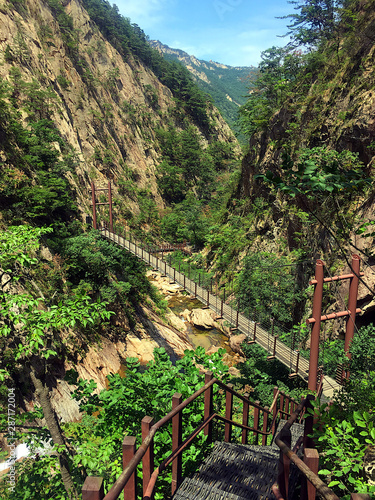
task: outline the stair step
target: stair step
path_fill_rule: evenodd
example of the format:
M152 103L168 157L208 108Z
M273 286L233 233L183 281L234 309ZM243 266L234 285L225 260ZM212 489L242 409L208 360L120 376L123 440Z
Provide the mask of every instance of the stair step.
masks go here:
M294 423L291 428L291 449L293 449L295 445L299 438L299 437L303 436L304 432L304 424ZM286 423L288 421L284 420L280 420L275 433L275 436L279 433ZM272 442L272 448L279 450L279 449L274 440Z
M193 478L185 478L175 495L173 500L222 500L226 499L230 500L251 499L257 500L270 498L274 498L271 488L277 477L278 451L267 446L253 446L216 442L212 451Z

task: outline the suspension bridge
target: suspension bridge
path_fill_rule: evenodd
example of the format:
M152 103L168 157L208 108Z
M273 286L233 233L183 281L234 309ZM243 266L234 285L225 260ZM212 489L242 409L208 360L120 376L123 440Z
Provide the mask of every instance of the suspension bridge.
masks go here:
M204 288L171 265L165 260L158 257L152 250L148 251L141 242L125 235L121 235L101 225L100 230L104 237L129 251L154 269L158 271L192 295L217 314L217 317L226 320L236 330L246 335L249 343L257 343L269 353L267 359L277 359L289 369L291 376L299 376L307 382L309 378L310 361L301 356L298 350L292 349L279 340L277 336L263 328L258 324L225 302L208 288ZM340 389L340 385L336 380L324 375L323 395L331 400L334 391ZM316 386L320 383L323 374L317 369L316 378Z

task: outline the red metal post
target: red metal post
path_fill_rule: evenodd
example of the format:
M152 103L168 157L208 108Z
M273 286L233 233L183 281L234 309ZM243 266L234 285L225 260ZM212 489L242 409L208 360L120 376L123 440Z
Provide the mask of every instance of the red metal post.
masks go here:
M182 411L181 411L172 418L172 451L176 450L180 445L182 441ZM182 453L180 453L174 460L172 463L172 495L174 494L181 483L182 477ZM172 410L182 403L182 395L179 393L175 393L172 399Z
M225 417L230 420L232 420L233 406L233 395L230 391L226 391L226 400ZM225 436L224 438L225 442L230 442L231 440L232 424L225 422ZM232 384L228 384L229 388L233 389L233 385Z
M249 412L249 404L247 401L243 401L243 414L242 423L243 425L248 426ZM242 444L247 444L247 441L248 433L247 429L243 429L242 432ZM249 394L245 392L244 397L248 399L249 398Z
M153 443L151 443L145 454L142 459L143 473L143 493L144 497L151 477L151 475L154 469L154 460ZM142 442L146 438L150 430L153 423L153 417L145 416L142 420L141 424L142 430Z
M213 385L205 391L204 400L204 419L206 420L212 414L213 410ZM204 429L204 435L208 435L207 440L209 443L212 442L212 420ZM207 372L205 375L205 385L212 380L213 376L212 372Z
M109 208L110 226L110 231L113 232L113 224L112 205L112 196L111 183L112 182L108 181L108 198Z
M308 389L314 391L317 389L317 375L319 351L320 330L322 311L322 304L324 276L324 262L318 259L316 263L315 276L316 283L315 285L312 316L315 320L312 327L310 345L309 375L308 380Z
M123 468L124 470L134 456L136 449L136 437L132 436L125 436L123 442L122 446L123 460ZM136 491L136 485L137 475L135 471L127 483L124 489L124 500L136 500L137 496Z
M95 186L93 182L91 182L92 198L92 202L93 220L93 228L96 229L97 229L97 225L96 208L96 203Z
M352 256L352 268L353 276L350 280L349 293L348 305L348 309L350 312L350 316L348 316L346 325L345 344L345 352L347 357L351 359L350 349L350 345L354 335L355 323L356 312L357 306L357 299L359 282L360 268L360 257L354 253Z
M104 497L104 493L103 478L90 476L86 478L86 479L82 488L82 500L102 500Z

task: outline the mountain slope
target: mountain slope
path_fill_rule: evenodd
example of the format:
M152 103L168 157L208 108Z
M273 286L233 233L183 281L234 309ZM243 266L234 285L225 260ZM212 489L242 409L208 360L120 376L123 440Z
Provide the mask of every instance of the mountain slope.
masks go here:
M219 108L223 116L232 127L237 119L238 107L246 103L247 88L251 74L256 72L256 68L252 66L248 67L235 67L229 66L212 61L199 60L194 56L190 55L182 50L171 48L159 41L151 40L150 45L164 55L167 60L178 61L184 65L191 73L197 83L202 89L213 97L215 105Z
M92 17L100 6L114 17L119 34L127 23L109 5L95 0L47 1L28 0L24 2L0 0L0 24L2 56L0 75L4 88L2 93L4 109L2 127L6 140L2 142L1 160L8 170L8 177L0 186L0 205L7 208L9 218L15 217L14 206L21 207L20 218L26 217L25 198L21 198L21 192L35 193L35 187L45 174L38 160L35 167L29 164L30 143L20 145L20 135L9 143L14 122L23 123L30 134L34 134L34 123L49 119L57 134L53 142L63 155L70 155L72 161L65 167L61 178L68 181L74 199L82 215L91 213L90 200L90 181L94 180L99 187L107 185L108 180L113 180L116 203L115 214L118 221L126 222L143 212L157 211L164 203L157 186L156 170L160 161L160 150L155 130L169 126L182 130L190 126L195 130L203 147L214 140L229 142L238 147L235 137L216 109L200 95L188 77L171 66L166 73L169 80L163 84L150 67L166 69L160 66L162 58L154 51L144 54L143 34L132 31L121 39L127 49L113 36L112 44L108 40L110 34L103 35ZM175 91L172 82L176 75L184 82L185 102ZM15 148L22 149L26 163L16 165ZM62 190L49 186L56 199L62 196ZM85 9L84 4L94 12L90 17ZM148 66L141 58L153 58ZM36 179L35 169L39 169L40 174ZM10 186L9 179L18 179ZM9 121L12 112L13 122Z

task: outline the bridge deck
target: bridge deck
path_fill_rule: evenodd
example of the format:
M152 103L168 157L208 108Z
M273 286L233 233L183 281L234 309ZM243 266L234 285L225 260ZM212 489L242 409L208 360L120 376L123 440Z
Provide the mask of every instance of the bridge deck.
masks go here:
M167 262L148 252L135 242L132 242L117 234L111 232L107 229L101 229L103 236L123 247L154 268L161 272L179 285L191 294L195 296L220 316L222 311L222 317L233 325L237 325L237 313L238 315L238 330L246 335L251 342L254 338L254 329L256 328L255 342L265 349L270 355L274 355L281 362L291 370L291 373L296 373L302 378L307 381L309 368L309 361L301 356L297 359L297 352L291 349L273 336L263 328L247 317L233 309L230 305L223 303L219 297L202 287L168 264ZM323 393L327 398L331 398L334 391L340 388L340 385L330 377L324 376Z

